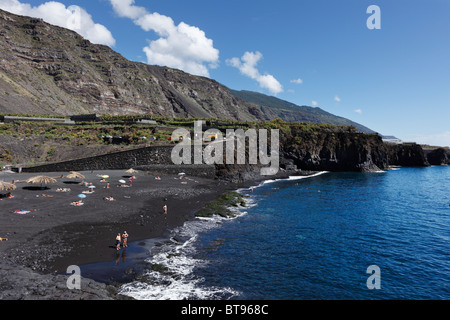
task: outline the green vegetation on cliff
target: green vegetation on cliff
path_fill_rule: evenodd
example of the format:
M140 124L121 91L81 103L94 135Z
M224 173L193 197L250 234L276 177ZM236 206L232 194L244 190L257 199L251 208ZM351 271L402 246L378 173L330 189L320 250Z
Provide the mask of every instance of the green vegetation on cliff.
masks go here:
M239 206L246 207L245 196L233 191L228 191L223 194L219 196L213 201L212 201L206 205L196 213L196 217L210 217L216 215L227 218L229 217L233 217L237 214L229 208L238 208Z

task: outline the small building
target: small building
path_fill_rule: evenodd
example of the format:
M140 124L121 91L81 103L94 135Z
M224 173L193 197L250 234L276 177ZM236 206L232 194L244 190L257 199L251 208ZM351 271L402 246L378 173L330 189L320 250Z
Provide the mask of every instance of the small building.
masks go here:
M383 136L382 138L383 142L387 143L396 144L401 144L403 143L402 140L399 139L393 136Z
M140 119L138 120L134 123L139 124L155 125L157 125L157 122L153 120L144 119Z

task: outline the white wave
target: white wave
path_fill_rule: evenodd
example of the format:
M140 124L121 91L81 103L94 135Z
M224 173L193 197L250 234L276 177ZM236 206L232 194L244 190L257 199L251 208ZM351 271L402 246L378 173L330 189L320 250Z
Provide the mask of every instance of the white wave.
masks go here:
M322 171L311 175L301 176L290 176L286 178L270 179L268 179L263 181L257 185L251 186L247 188L241 188L237 190L238 193L242 193L247 192L252 189L255 189L263 186L267 184L276 182L281 181L298 180L310 178L318 176L329 172L327 171Z
M198 237L199 233L217 227L219 222L227 219L215 216L210 218L202 218L187 222L183 226L172 231L170 241L163 245L154 248L152 257L146 260L149 265L148 269L142 276L142 280L129 283L122 286L119 292L124 295L132 297L138 300L173 300L194 299L198 300L209 299L227 299L239 295L240 293L230 288L210 287L203 285L204 279L195 276L193 272L195 268L205 266L208 262L201 259L195 258L196 252L195 244Z
M123 286L119 294L129 296L137 300L214 300L223 299L223 297L231 297L239 295L240 293L230 288L202 287L201 284L201 279L185 281L167 277L161 277L160 281L163 285L145 283L143 282L134 282Z
M322 175L323 174L328 173L328 171L321 171L323 172L318 172L314 174L305 176L290 176L287 178L271 179L263 181L262 184L258 185L261 186L270 183L279 182L277 181L282 181L299 180L306 179Z
M311 175L305 176L288 176L290 177L286 180L298 180L305 179L318 176L328 173L328 171L322 171Z

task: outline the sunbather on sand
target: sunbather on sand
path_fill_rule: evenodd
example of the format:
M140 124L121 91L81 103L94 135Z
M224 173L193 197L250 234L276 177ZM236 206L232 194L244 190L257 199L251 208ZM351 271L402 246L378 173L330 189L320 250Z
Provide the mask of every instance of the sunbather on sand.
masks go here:
M8 241L8 238L4 238L0 237L0 242L4 241Z

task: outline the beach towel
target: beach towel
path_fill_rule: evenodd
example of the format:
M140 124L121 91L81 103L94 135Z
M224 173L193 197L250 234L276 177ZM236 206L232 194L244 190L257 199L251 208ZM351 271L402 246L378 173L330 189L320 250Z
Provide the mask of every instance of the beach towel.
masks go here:
M22 210L18 210L14 211L15 213L22 214L26 214L31 212L32 211Z

